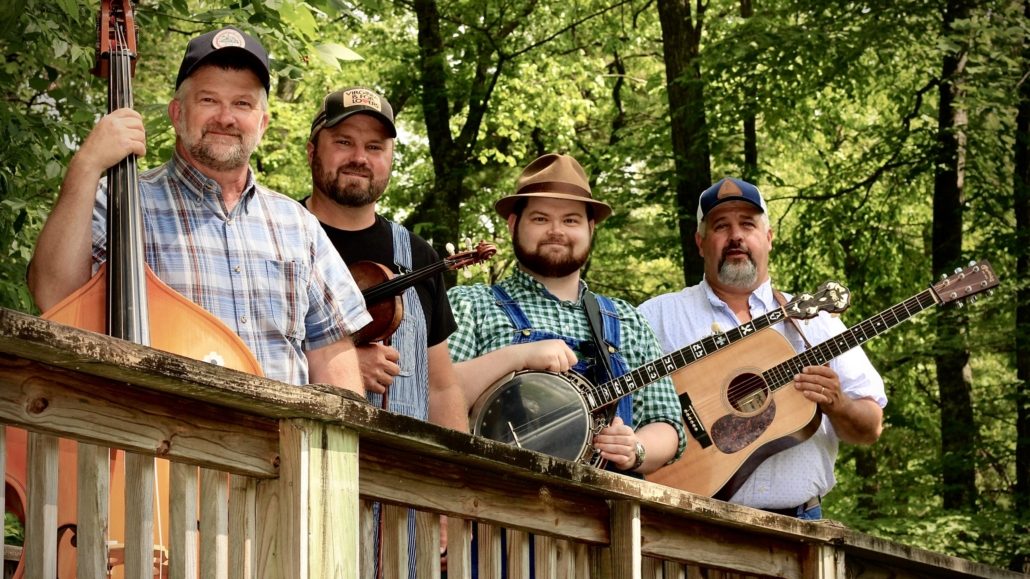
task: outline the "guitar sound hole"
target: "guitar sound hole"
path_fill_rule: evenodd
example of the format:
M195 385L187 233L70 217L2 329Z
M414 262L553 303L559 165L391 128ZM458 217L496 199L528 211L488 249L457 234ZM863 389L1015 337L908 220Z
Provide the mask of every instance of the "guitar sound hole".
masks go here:
M727 397L730 404L736 411L745 414L751 414L760 411L766 404L769 397L769 393L767 385L760 375L746 373L739 375L731 381L727 390Z

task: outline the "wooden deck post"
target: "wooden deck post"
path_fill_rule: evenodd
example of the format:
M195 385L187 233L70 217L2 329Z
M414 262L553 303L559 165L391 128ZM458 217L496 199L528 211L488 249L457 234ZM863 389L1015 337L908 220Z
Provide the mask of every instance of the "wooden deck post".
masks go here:
M330 579L359 576L359 554L358 435L333 423L301 419L280 420L280 478L258 482L256 495L259 550L257 564L259 577L271 579Z
M641 540L640 503L633 501L620 501L612 501L611 510L611 545L610 549L612 576L616 579L641 579L641 563L642 559Z

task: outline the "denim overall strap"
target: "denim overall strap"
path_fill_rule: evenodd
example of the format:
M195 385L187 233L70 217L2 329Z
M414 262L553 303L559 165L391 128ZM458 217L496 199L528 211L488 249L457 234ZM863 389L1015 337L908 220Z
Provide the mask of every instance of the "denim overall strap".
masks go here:
M401 322L390 339L390 345L398 351L400 371L389 388L388 411L428 421L428 337L427 324L421 302L414 287L409 287L402 294L403 314ZM413 271L410 233L401 225L390 222L393 234L394 264L401 273ZM407 518L408 542L409 579L416 579L415 553L416 535L414 511L409 509ZM375 542L380 548L378 535L381 504L373 503L373 509ZM366 393L371 404L379 406L383 396L373 393ZM373 566L378 567L378 556Z
M594 294L597 299L602 319L604 340L609 347L610 359L612 371L615 375L607 378L610 380L623 375L630 370L621 351L621 344L620 321L614 302L609 298L598 294ZM620 399L617 405L616 415L620 417L627 426L633 427L633 394ZM600 351L597 355L604 355Z

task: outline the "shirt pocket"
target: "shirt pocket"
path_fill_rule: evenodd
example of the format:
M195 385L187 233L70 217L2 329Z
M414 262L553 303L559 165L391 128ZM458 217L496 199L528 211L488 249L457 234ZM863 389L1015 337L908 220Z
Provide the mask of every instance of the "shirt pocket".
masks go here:
M308 298L307 294L308 276L307 265L296 261L266 260L266 297L269 308L269 318L279 332L288 338L302 340L305 334L305 319L308 308Z

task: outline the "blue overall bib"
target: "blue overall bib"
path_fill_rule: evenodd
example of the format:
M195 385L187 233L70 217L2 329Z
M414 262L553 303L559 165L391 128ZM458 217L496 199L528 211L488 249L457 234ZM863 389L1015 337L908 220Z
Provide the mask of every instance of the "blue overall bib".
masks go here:
M620 350L621 344L619 318L614 304L609 298L596 294L603 327L603 338L609 349L613 376L609 377L598 357L604 354L598 351L593 339L581 340L534 328L522 309L502 287L495 285L491 287L497 305L505 312L513 327L512 345L559 338L575 351L585 354L572 369L597 385L624 374L630 370ZM632 395L621 398L617 405L615 414L620 417L627 426L633 427L632 408ZM478 575L477 525L473 525L472 564L472 578L476 579ZM502 579L507 579L507 555L506 533L501 533ZM535 579L534 556L534 542L529 540L530 578ZM584 357L597 361L591 365ZM638 476L634 473L622 472L629 476ZM609 465L608 470L616 471Z
M398 351L400 371L388 388L388 411L429 421L428 366L428 331L425 316L420 299L414 287L409 287L402 293L403 315L398 328L390 338L390 345ZM393 235L394 263L400 273L407 273L413 270L410 234L402 225L391 222ZM408 543L409 579L416 579L415 550L415 519L413 510L409 510L407 519ZM378 553L380 548L378 535L381 510L379 503L373 503L374 538ZM382 395L369 392L365 394L371 405L382 407ZM374 563L378 577L378 556Z

